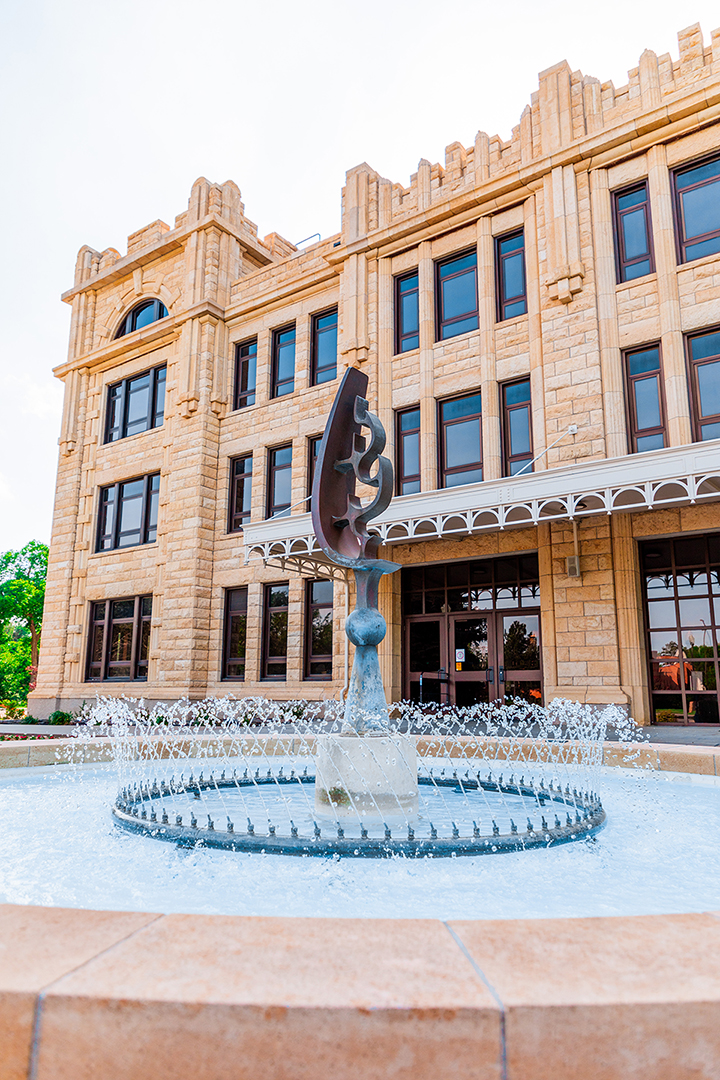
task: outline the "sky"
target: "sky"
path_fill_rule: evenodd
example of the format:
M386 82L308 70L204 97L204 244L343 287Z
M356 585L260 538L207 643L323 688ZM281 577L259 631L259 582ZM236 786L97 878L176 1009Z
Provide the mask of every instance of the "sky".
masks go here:
M392 181L407 184L420 158L444 162L444 146L457 140L471 146L478 129L507 138L537 85L537 72L565 58L573 68L623 86L645 47L677 57L677 30L700 21L707 43L720 18L717 1L607 0L600 4L523 0L217 0L0 0L4 44L0 83L0 139L5 151L0 187L5 212L0 278L3 334L0 355L0 552L50 537L63 388L51 370L66 360L70 310L58 297L72 285L76 253L83 244L126 252L126 236L159 217L169 224L186 208L191 185L198 176L239 183L247 216L258 224L260 237L276 231L295 243L315 233L328 236L340 228L340 196L346 170L364 160Z

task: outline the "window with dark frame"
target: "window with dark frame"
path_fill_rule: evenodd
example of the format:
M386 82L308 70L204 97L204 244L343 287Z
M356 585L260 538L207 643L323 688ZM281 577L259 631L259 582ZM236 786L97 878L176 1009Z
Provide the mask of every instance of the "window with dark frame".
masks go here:
M291 504L292 463L292 443L269 449L268 457L267 518L283 515L289 511Z
M256 394L257 345L257 338L235 345L235 386L234 409L237 410L255 404Z
M613 192L614 231L617 277L619 284L655 272L652 238L650 210L647 182L643 182L630 188Z
M227 589L225 595L225 611L222 679L227 680L236 680L241 681L245 679L248 592L246 586L235 589Z
M399 411L396 415L396 494L401 495L418 493L421 489L420 468L420 411L419 407Z
M720 327L688 337L687 342L694 435L695 441L704 441L720 437Z
M679 262L685 262L720 252L720 156L673 171Z
M525 264L524 230L521 229L510 234L496 238L497 316L499 322L527 313L526 269Z
M264 614L262 678L270 680L285 680L287 676L287 647L289 586L287 582L264 585Z
M317 385L334 380L337 376L337 346L338 324L338 308L314 315L312 321L312 342L311 385Z
M100 488L100 500L96 552L106 551L155 542L157 537L157 528L160 474L155 473Z
M228 532L241 531L244 525L250 520L251 510L252 482L252 453L231 460L230 466L230 488Z
M271 397L275 398L287 395L294 392L296 328L294 323L293 325L274 331L272 338L272 378Z
M152 609L152 595L108 600L92 603L86 670L86 681L134 681L147 680Z
M105 432L105 443L116 441L161 426L164 419L164 412L167 365L163 365L109 386L107 404Z
M308 439L308 461L307 484L307 495L309 498L312 494L312 489L314 481L316 464L323 437L321 434Z
M529 464L533 459L533 451L530 379L523 379L504 384L501 388L503 415L503 449L504 455L503 470L504 476L513 476L522 471L530 472Z
M437 340L443 340L478 329L477 260L477 252L474 250L437 262L435 266L436 282Z
M159 300L153 299L138 304L124 317L115 335L115 339L119 339L127 334L151 324L163 318L167 317L168 313L166 306Z
M332 678L333 624L333 582L329 580L312 580L306 582L306 637L305 660L305 679L328 680Z
M442 487L449 487L482 481L481 393L476 393L444 401L439 403L440 455L440 473Z
M414 271L395 278L395 353L399 354L419 348L419 283L418 270Z
M632 453L643 452L662 448L666 445L664 393L659 344L636 350L626 351L623 355L626 376L630 449Z

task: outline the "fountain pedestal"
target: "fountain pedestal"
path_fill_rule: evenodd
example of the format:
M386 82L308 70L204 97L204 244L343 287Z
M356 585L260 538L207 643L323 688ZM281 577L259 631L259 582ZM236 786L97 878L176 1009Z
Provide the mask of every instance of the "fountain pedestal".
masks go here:
M317 737L316 750L315 812L319 817L336 819L351 818L369 823L413 821L418 813L418 773L415 740L411 737L389 733L385 735L327 735Z

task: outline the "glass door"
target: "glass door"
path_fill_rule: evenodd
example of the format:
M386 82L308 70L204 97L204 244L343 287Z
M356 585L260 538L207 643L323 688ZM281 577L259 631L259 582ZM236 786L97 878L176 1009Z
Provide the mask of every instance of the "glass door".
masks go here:
M496 621L498 677L498 698L509 699L519 698L542 705L542 686L539 614L518 613L496 612Z
M447 666L445 617L416 617L406 620L405 631L406 681L404 697L416 702L435 702L439 703L447 701L447 685L446 676Z
M450 647L450 699L455 705L466 706L478 703L486 703L494 699L496 667L493 654L493 613L489 612L481 616L451 616L449 629Z

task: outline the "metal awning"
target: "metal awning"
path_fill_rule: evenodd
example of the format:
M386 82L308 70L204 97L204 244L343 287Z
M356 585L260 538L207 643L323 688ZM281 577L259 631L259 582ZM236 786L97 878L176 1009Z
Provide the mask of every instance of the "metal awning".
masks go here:
M548 522L683 506L720 500L720 439L701 443L535 472L515 478L511 477L395 498L387 511L374 522L374 529L386 544L408 543L531 526ZM258 556L266 563L308 574L345 578L344 572L330 563L317 548L309 512L246 525L244 531L245 561Z

